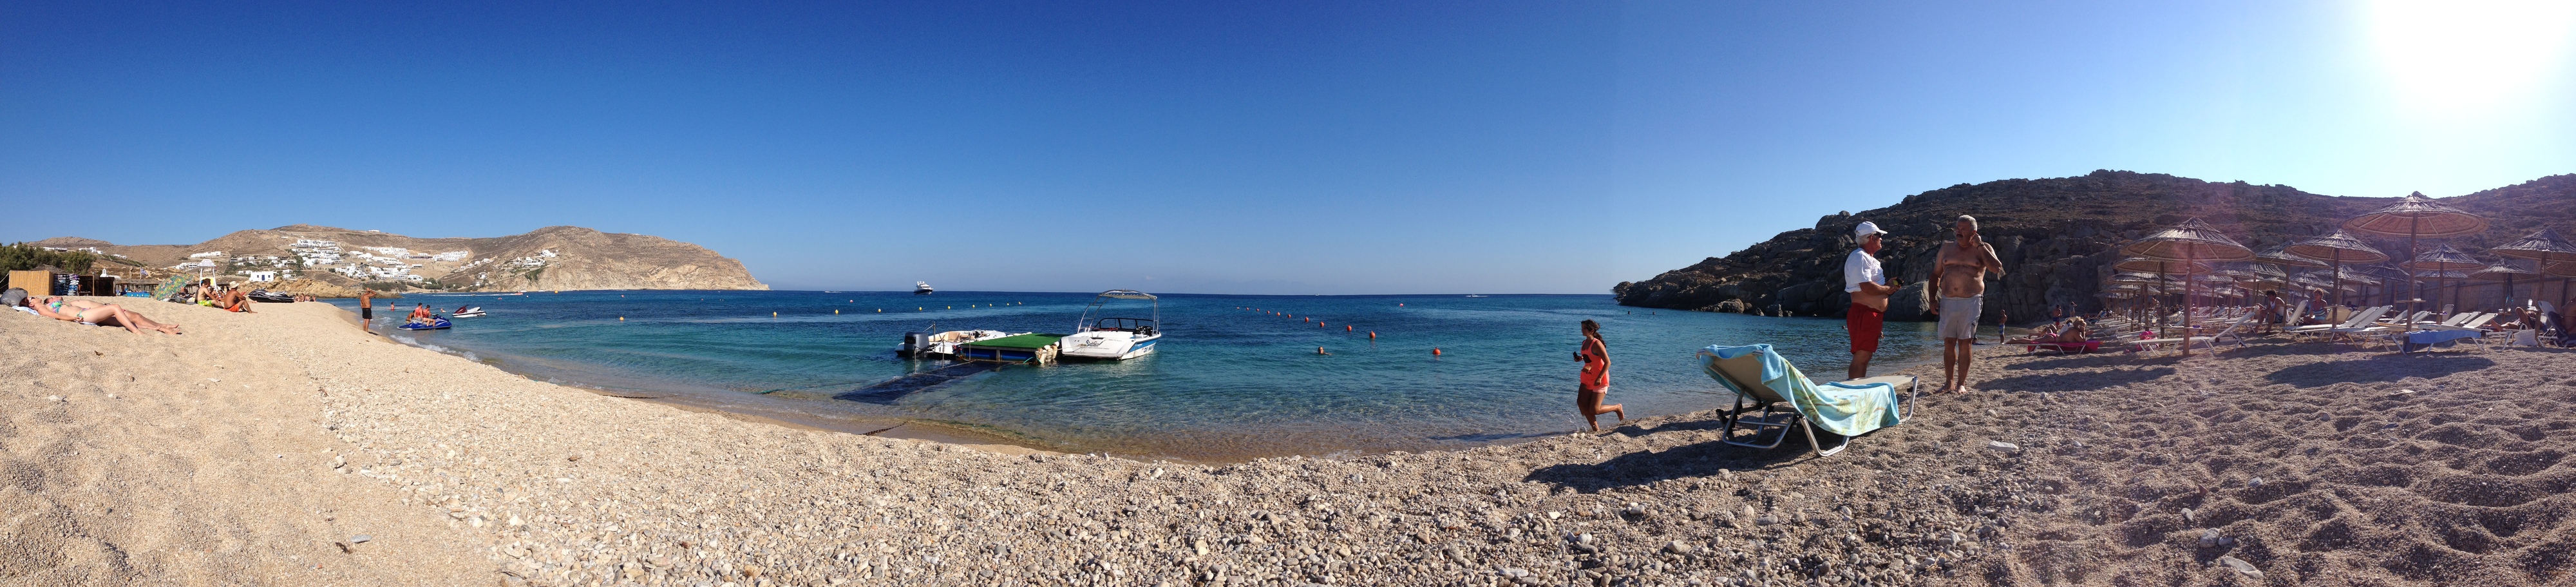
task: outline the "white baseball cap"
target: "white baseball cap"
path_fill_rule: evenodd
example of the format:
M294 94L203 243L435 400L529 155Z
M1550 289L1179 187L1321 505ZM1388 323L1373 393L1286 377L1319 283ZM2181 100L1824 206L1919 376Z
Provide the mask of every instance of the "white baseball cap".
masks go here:
M1857 224L1854 230L1855 238L1864 238L1873 234L1888 234L1887 231L1881 230L1874 222L1864 221Z

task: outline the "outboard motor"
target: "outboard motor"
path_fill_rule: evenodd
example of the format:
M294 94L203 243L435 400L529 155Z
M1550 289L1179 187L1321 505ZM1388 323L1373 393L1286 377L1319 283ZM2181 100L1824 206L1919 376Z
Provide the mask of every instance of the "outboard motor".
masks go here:
M929 348L931 332L905 332L903 341L897 352L901 356L913 356Z

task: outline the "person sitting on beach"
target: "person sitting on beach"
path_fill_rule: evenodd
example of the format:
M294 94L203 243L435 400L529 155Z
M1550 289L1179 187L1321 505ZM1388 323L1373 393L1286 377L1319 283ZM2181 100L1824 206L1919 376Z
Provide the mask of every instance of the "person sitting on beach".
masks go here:
M90 325L117 326L138 334L145 328L169 334L184 334L178 327L151 321L140 314L116 305L64 298L57 296L36 300L29 298L24 289L12 288L0 293L0 305L25 309L39 316Z
M246 293L238 288L226 287L211 300L211 306L234 312L245 313L256 313L249 309L251 302Z

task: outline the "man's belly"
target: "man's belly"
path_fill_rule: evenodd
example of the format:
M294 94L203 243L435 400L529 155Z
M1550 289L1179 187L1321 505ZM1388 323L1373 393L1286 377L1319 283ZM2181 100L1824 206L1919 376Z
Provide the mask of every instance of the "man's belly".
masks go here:
M1942 296L1955 298L1972 297L1982 295L1985 288L1980 278L1959 278L1946 275L1942 281L1940 291Z

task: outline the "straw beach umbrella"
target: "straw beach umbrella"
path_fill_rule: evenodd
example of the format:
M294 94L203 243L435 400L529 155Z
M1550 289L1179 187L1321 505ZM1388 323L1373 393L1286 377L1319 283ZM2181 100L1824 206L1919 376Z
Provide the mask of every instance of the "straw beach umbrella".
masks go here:
M2417 256L2417 240L2424 237L2443 238L2472 234L2484 231L2489 224L2483 217L2439 203L2418 192L2413 192L2396 203L2345 222L2343 227L2350 231L2392 238L2402 236L2407 239L2407 256ZM2409 289L2411 296L2413 287L2410 282Z
M2217 262L2250 260L2254 258L2254 251L2229 238L2198 218L2192 218L2177 226L2154 234L2122 248L2122 253L2152 259L2182 260L2188 264L2202 261ZM2187 331L2190 327L2190 287L2187 283L2184 299L2184 326ZM2188 357L2190 344L2184 344L2183 355Z
M2509 263L2498 263L2470 274L2470 278L2485 280L2503 281L2504 305L2510 308L2513 290L2513 281L2518 278L2538 276L2537 272L2522 269Z
M2158 291L2152 295L2162 296L2166 287L2182 284L2167 276L2207 273L2211 268L2208 263L2189 262L2141 257L2128 257L2114 264L2113 269L2124 273L2116 275L2112 279L2133 279L2132 283L2151 284L2156 286ZM2125 277L2132 273L2140 274L2142 277Z
M2399 265L2410 272L2409 277L2418 280L2436 280L2436 300L2440 298L2438 286L2443 282L2469 279L2466 272L2485 268L2486 264L2448 244L2443 244ZM2456 294L2452 302L2457 304Z
M2323 259L2304 256L2288 252L2287 248L2290 243L2284 243L2259 251L2256 255L2255 262L2268 264L2284 268L2324 268L2329 267L2329 263Z
M2553 230L2544 229L2512 242L2488 250L2493 253L2509 257L2535 260L2542 272L2562 276L2569 274L2549 272L2553 265L2576 261L2576 245L2562 239ZM2562 290L2556 301L2563 301L2567 295L2567 280L2562 279ZM2539 296L2541 292L2535 290L2535 296Z
M2333 305L2343 306L2340 278L2345 274L2341 266L2346 262L2366 264L2383 262L2388 259L2387 255L2366 243L2343 232L2339 231L2330 234L2297 241L2286 245L2285 254L2326 261L2338 283L2329 287L2334 293Z

